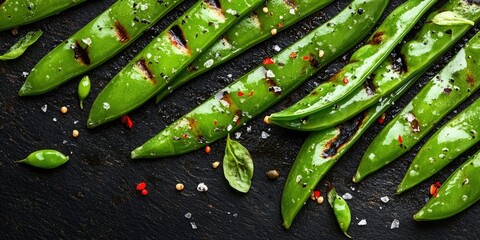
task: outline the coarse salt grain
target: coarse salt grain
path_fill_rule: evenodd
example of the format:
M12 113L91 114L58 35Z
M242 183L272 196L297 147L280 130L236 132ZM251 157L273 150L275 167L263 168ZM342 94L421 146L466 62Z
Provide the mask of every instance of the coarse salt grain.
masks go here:
M235 138L238 139L241 137L242 133L240 132L236 132L235 134Z
M391 227L389 228L394 229L399 228L399 225L400 223L398 219L394 219L391 224Z
M201 184L198 184L197 189L197 191L202 192L204 192L208 191L208 187L203 183L199 183Z
M261 133L261 137L262 139L266 139L271 135L269 134L264 131L262 131Z
M358 223L359 226L363 226L367 225L367 223L366 219L361 219Z
M274 45L273 48L274 50L278 52L282 50L281 49L278 45Z
M184 218L190 219L192 216L193 215L189 212L187 212L184 216L186 217Z
M195 222L190 222L190 223L192 227L192 229L197 229L197 226Z
M345 200L349 200L353 198L353 197L350 193L346 193L341 197L345 199Z
M380 198L382 202L386 203L390 201L388 200L390 200L388 196L385 196Z
M48 107L46 103L42 108L41 106L41 110L44 112L46 112Z

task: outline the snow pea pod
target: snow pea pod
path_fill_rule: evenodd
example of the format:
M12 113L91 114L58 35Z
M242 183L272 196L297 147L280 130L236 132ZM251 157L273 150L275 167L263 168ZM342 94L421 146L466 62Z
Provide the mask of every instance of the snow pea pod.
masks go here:
M22 160L16 161L18 163L23 163L36 167L46 169L51 169L56 168L66 163L69 159L69 157L65 155L58 151L49 149L44 149L46 150L39 150L32 153L26 158Z
M183 0L167 0L163 1L151 0L126 0L124 1L118 1L105 11L65 41L60 44L39 61L31 71L26 81L21 88L18 94L21 96L29 96L42 94L55 88L75 77L79 76L88 71L98 66L109 59L114 56L133 42L149 27L153 25Z
M429 132L444 116L478 89L480 85L480 65L478 61L478 56L480 56L480 33L477 33L467 44L464 48L460 50L447 66L431 80L427 84L399 114L378 134L366 151L361 161L354 178L354 182L358 182L368 175L378 170L391 162L409 150Z
M183 154L195 150L224 137L229 133L239 128L246 122L270 107L296 88L326 65L346 52L363 38L372 28L383 12L388 2L387 0L355 0L344 10L336 16L272 58L274 64L261 65L220 91L198 107L166 128L157 135L132 152L132 158L149 158L173 156ZM325 51L320 58L319 51ZM305 55L309 60L303 59ZM361 8L363 14L359 14Z
M85 1L86 0L31 0L27 1L11 0L0 0L0 31L34 22L59 12L76 5Z
M118 118L135 109L156 95L159 91L167 86L168 82L175 77L229 28L242 19L241 17L249 13L263 2L262 0L244 0L240 1L222 0L200 0L148 45L123 69L114 77L100 93L94 102L88 118L87 127L92 128Z
M321 84L308 95L290 107L279 112L273 113L270 117L271 121L300 119L332 105L345 97L361 85L374 70L388 57L390 53L429 8L435 4L438 0L410 0L397 7L385 20L376 31L369 39L366 44L356 51L352 56L348 64L338 71L335 75L325 82Z
M88 95L89 95L91 87L91 82L89 77L88 75L84 77L83 77L79 83L78 87L77 88L79 100L79 104L81 109L83 109L83 102Z
M157 96L156 101L157 103L170 94L174 90L190 80L231 59L258 43L272 36L272 31L283 30L309 15L331 3L334 0L312 0L292 1L276 0L267 2L266 4L253 11L251 15L243 20L238 24L234 26L215 44L208 50L203 53L173 80L169 84L167 88L162 90ZM265 6L269 12L262 11Z
M288 175L282 196L281 205L281 209L283 220L283 226L288 229L291 225L294 219L307 200L318 183L329 170L346 152L352 146L357 142L370 125L374 123L382 113L386 111L389 107L413 85L419 76L417 76L406 83L389 96L385 98L375 106L372 107L348 121L336 126L312 132L305 141Z
M351 222L351 214L350 209L346 201L342 197L337 194L336 190L332 186L332 188L328 193L328 201L333 210L340 228L346 237L351 238L347 232Z
M412 39L398 48L401 51L394 51L372 74L366 81L363 86L358 88L348 96L331 107L321 110L306 117L299 119L292 120L270 119L273 124L286 128L304 131L314 131L335 126L353 117L376 103L382 98L386 96L410 79L417 75L424 73L429 67L435 61L464 35L471 27L471 25L463 24L450 26L434 24L431 20L441 12L450 11L463 18L476 22L480 20L480 5L470 1L462 0L453 0L448 2L439 9L430 14L421 28Z
M457 214L474 204L480 199L480 152L478 152L460 167L448 177L441 187L438 192L437 197L432 197L422 209L412 217L417 221L427 221L444 219Z
M480 113L480 100L478 100L446 124L431 137L420 150L410 165L402 181L398 187L397 194L401 193L411 188L427 179L436 173L468 149L478 143L479 139L478 132L480 132Z

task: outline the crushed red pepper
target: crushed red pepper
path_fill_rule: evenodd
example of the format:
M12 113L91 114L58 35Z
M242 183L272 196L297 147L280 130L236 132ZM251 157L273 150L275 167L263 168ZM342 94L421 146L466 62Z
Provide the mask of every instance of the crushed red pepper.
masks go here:
M211 152L211 147L210 146L206 146L205 148L205 152L206 154L210 154Z
M141 191L145 189L147 185L146 182L141 182L137 184L136 189L136 190Z
M130 129L133 127L133 123L129 116L127 115L125 115L121 117L121 121L124 126Z
M380 124L384 124L385 123L386 115L384 112L378 119L378 123Z
M244 95L245 94L241 91L240 91L236 94L240 97L243 97Z
M318 190L314 190L313 194L314 192L314 197L317 198L319 198L321 196L321 192Z
M310 57L309 56L305 56L304 55L303 60L308 61L310 60Z
M403 139L401 135L399 135L398 138L398 142L401 144L403 144Z
M344 77L342 80L344 85L348 84L349 83L348 78Z
M265 65L270 65L275 63L273 59L267 57L263 62L262 64Z

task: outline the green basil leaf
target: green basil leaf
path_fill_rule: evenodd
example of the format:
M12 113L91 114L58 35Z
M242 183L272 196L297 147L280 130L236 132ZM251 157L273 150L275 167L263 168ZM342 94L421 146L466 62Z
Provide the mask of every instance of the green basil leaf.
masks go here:
M238 191L245 193L247 193L251 186L251 180L253 176L254 166L252 158L250 154L246 148L238 142L230 139L230 135L228 135L224 158L223 163L224 174L230 185L232 187Z
M22 55L26 50L26 49L37 41L43 33L42 31L33 31L28 33L10 48L5 54L0 56L0 60L4 60L3 61L15 59Z
M443 25L447 26L456 25L463 25L465 24L474 26L475 24L474 22L468 19L466 19L451 11L445 11L440 13L438 13L433 19L432 17L432 22L438 25Z

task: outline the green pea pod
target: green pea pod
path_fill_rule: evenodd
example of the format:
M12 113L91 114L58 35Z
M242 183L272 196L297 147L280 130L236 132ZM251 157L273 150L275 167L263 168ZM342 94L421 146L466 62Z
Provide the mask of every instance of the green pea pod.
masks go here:
M31 0L27 1L17 0L0 0L0 31L34 22L74 6L85 1L86 0Z
M383 12L389 0L355 0L344 10L338 15L303 38L273 57L274 64L262 65L242 77L219 92L197 108L175 122L143 145L132 152L132 158L147 158L164 157L178 155L193 151L224 137L229 133L239 128L246 122L264 111L287 95L322 68L347 51L362 39L372 28ZM319 51L325 51L320 59ZM302 56L308 56L309 60L304 60ZM364 10L363 14L359 14L360 8ZM180 136L188 136L181 139Z
M345 236L346 236L351 239L351 235L350 237L347 232L351 222L351 214L350 209L347 203L342 197L338 195L334 188L332 188L328 193L328 201L333 210L336 217L338 223L341 229Z
M39 61L31 71L27 79L19 91L19 96L29 96L42 94L56 88L62 84L75 77L79 76L103 63L121 51L133 42L147 29L158 21L183 0L166 0L162 1L152 0L126 0L124 1L118 1L105 11L73 35L59 45Z
M246 18L226 32L222 38L208 50L203 53L173 80L169 83L167 88L162 90L157 96L156 101L157 103L167 96L174 90L190 80L231 59L258 43L272 36L271 31L274 29L279 31L287 28L300 20L324 7L334 0L304 0L302 1L267 1L265 5L254 10L250 16ZM269 11L265 13L263 9L265 6Z
M270 121L300 119L321 110L331 106L349 94L361 85L374 70L388 57L390 53L417 22L427 10L437 2L437 0L410 0L397 7L385 20L376 31L369 39L366 44L356 51L352 56L348 64L341 69L331 78L327 81L321 84L307 96L288 108L277 113L273 113L270 117Z
M83 109L83 102L85 98L89 95L91 87L91 82L89 76L84 76L79 83L78 88L78 94L79 98L80 108Z
M283 220L283 226L288 229L291 225L295 217L308 199L315 187L328 171L357 141L363 134L378 118L385 111L417 81L418 76L409 81L376 105L348 121L337 126L328 128L318 131L312 132L305 141L288 175L282 196L281 205L281 209Z
M464 152L480 141L478 134L480 130L480 107L480 100L478 100L446 124L433 135L422 147L410 165L404 177L397 190L397 194L401 193L417 185L435 174Z
M462 102L479 88L480 84L480 66L478 62L478 56L480 56L480 33L477 33L467 44L465 48L461 49L446 67L430 81L426 85L402 111L379 133L368 148L361 161L354 178L354 182L358 182L368 175L376 171L390 163L409 150L419 141L449 112Z
M92 128L118 118L137 108L154 96L162 89L167 87L168 82L184 69L198 56L227 30L241 19L241 17L249 13L263 2L262 0L245 0L241 1L221 0L211 1L199 1L148 45L123 69L119 72L101 92L94 102L88 118L87 127Z
M417 221L427 221L444 219L455 215L466 209L477 202L480 198L480 152L478 152L454 172L450 176L443 184L439 190L436 197L432 197L422 209L412 217Z
M231 187L241 192L246 193L248 192L251 186L251 180L253 176L254 170L254 164L251 156L248 150L242 145L238 141L232 140L228 134L224 158L223 163L224 176L228 181Z
M470 1L462 0L453 0L448 2L439 9L430 14L421 28L412 39L399 47L400 52L396 51L379 66L367 80L363 87L358 88L348 96L331 107L319 111L301 119L288 120L276 119L269 119L273 124L290 129L305 131L315 131L337 125L355 116L376 103L382 98L386 96L410 79L417 75L422 74L428 69L430 65L434 62L464 35L471 27L471 25L456 25L452 26L438 25L431 21L442 12L446 11L450 11L461 17L471 21L478 22L480 18L480 5Z
M31 31L33 32L29 32L16 43L4 54L0 56L0 60L4 60L3 61L15 59L19 57L26 51L28 47L35 43L41 36L44 33L41 31Z
M69 157L56 150L44 149L46 150L42 150L36 151L32 153L26 158L22 160L17 161L15 161L19 163L23 163L36 167L46 169L51 169L56 168L66 163L69 159Z

